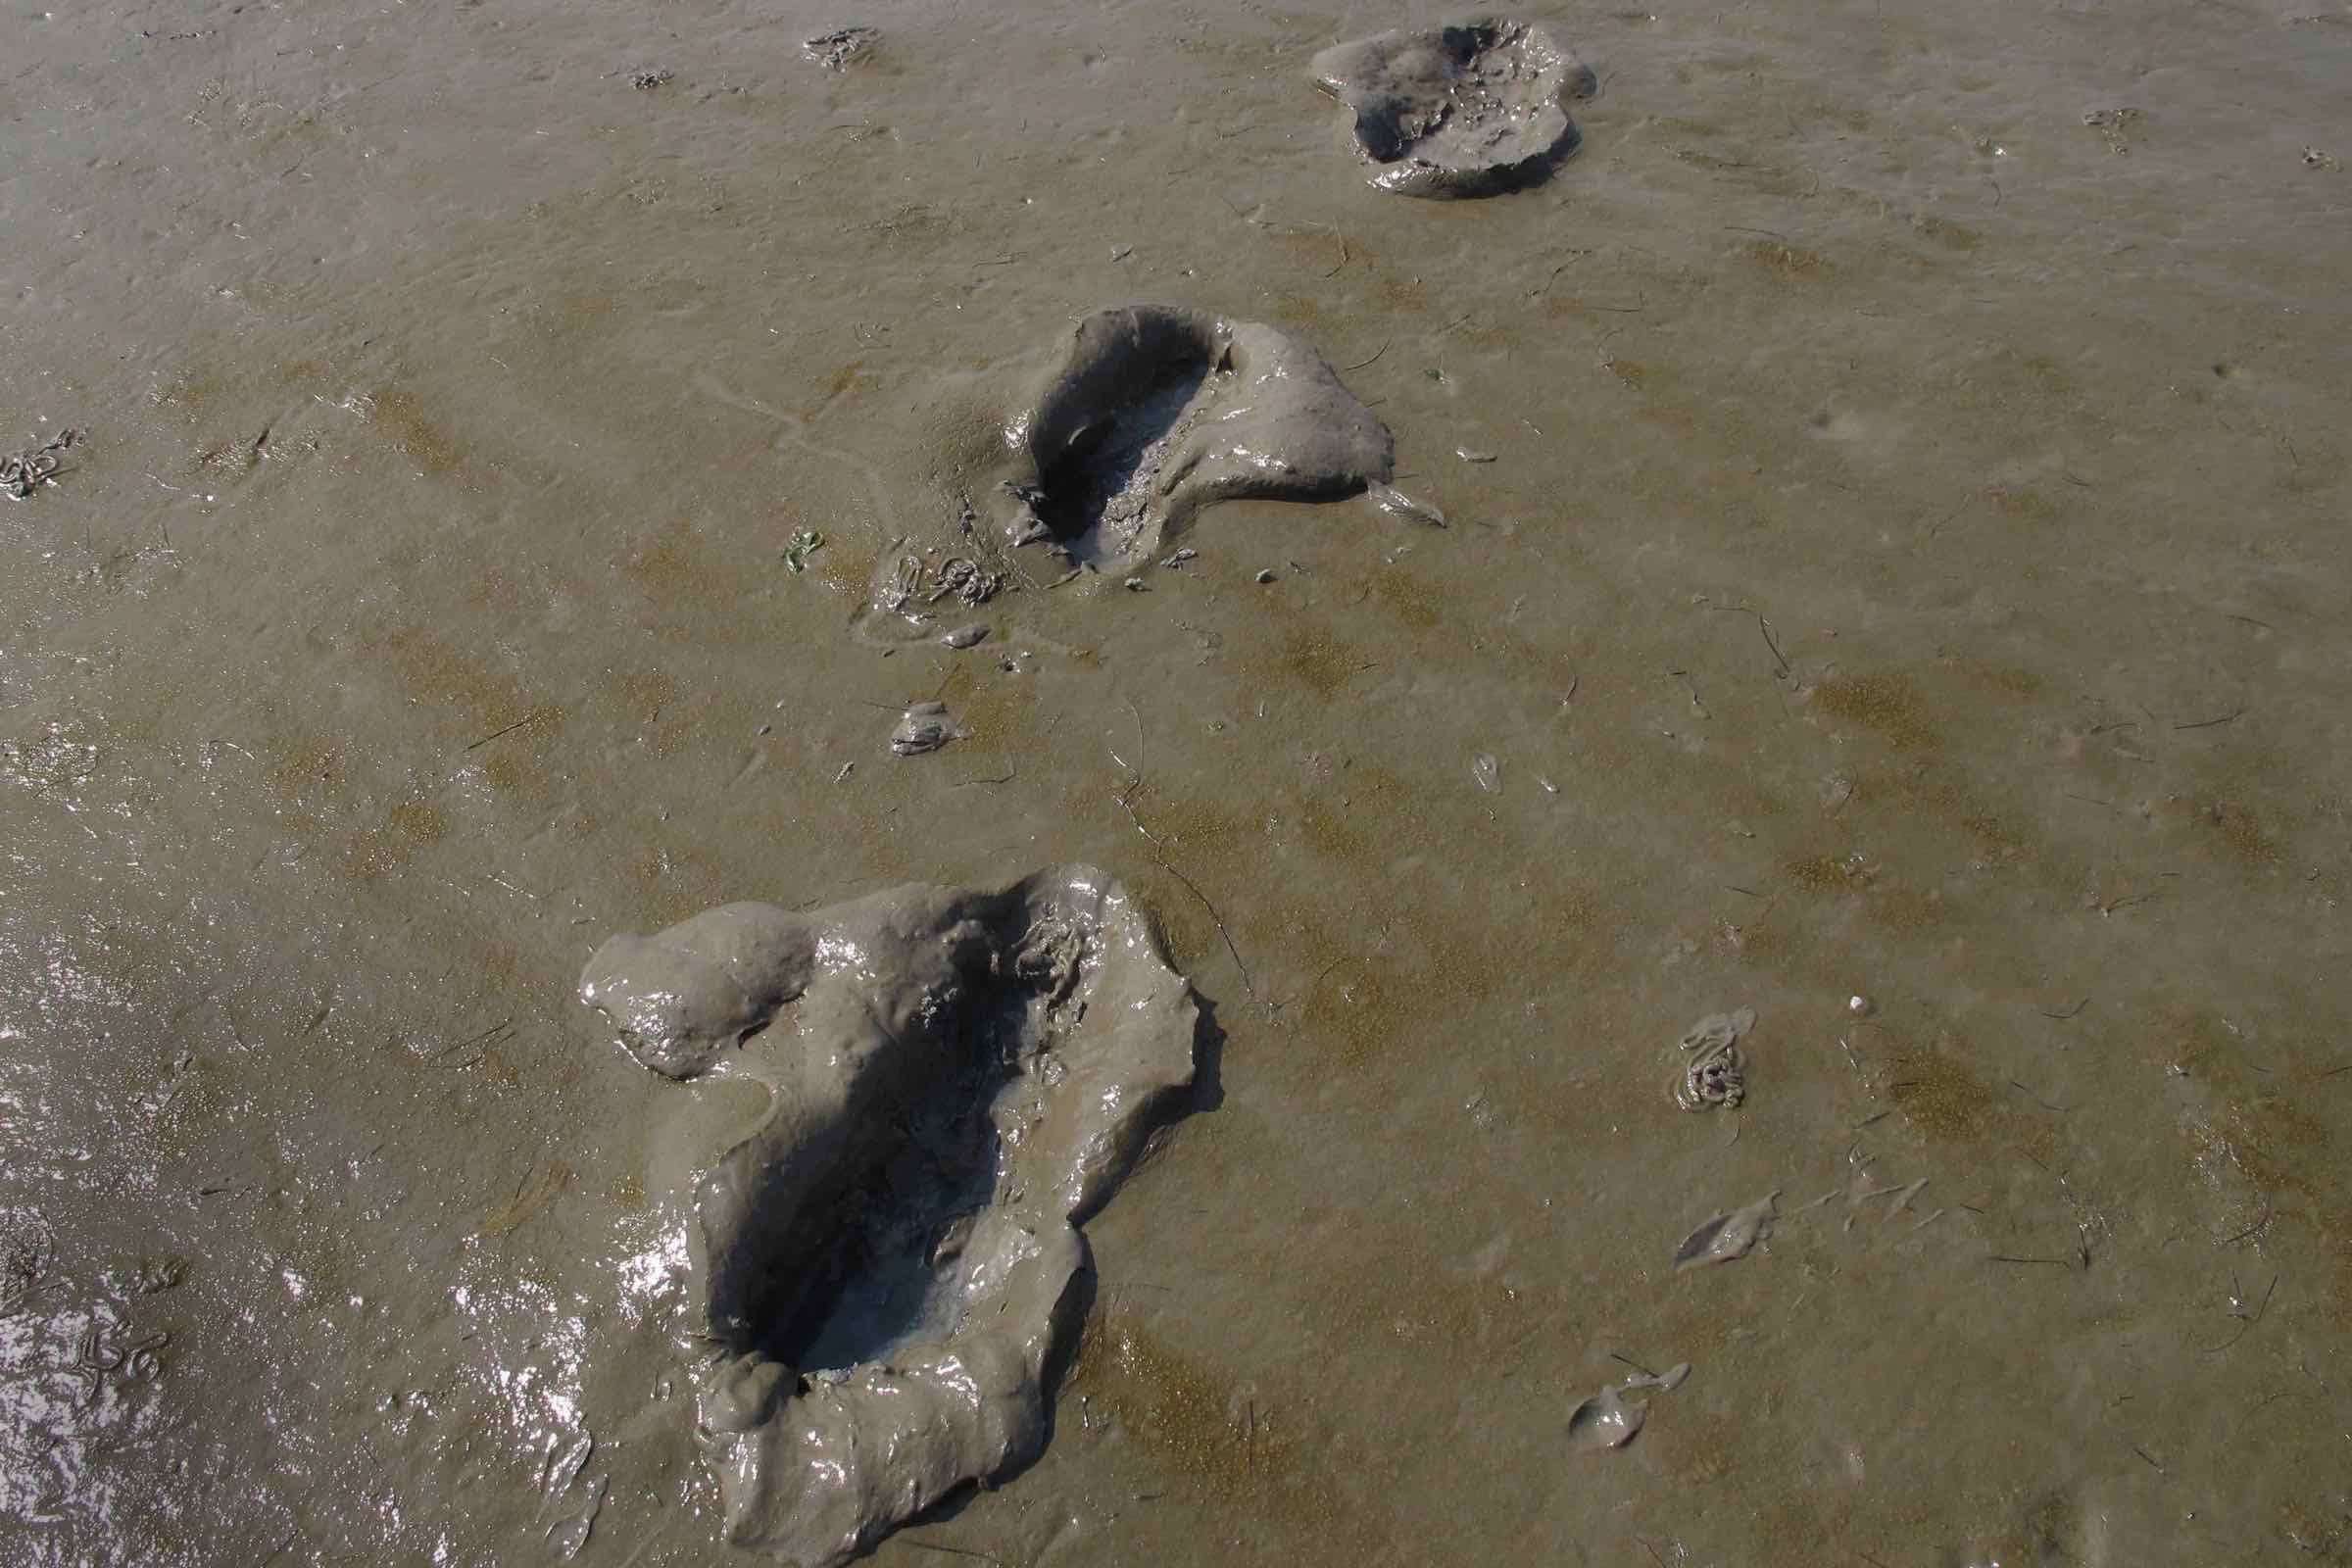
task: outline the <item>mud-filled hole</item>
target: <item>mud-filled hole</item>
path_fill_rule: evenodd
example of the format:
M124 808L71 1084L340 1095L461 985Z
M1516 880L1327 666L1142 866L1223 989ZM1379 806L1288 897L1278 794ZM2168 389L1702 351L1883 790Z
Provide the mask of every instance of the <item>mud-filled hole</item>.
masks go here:
M1140 531L1153 499L1156 476L1187 428L1209 379L1227 369L1225 343L1175 321L1146 317L1135 323L1136 329L1065 385L1041 415L1035 448L1040 460L1038 515L1056 539L1080 559L1091 561L1122 554Z

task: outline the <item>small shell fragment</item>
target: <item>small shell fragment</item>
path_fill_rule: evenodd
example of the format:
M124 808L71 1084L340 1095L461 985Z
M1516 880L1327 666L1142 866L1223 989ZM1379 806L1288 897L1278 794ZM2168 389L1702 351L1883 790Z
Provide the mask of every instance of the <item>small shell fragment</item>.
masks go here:
M1496 462L1496 454L1465 447L1457 449L1456 455L1463 462L1476 465L1491 464Z
M990 632L989 626L984 623L975 623L956 628L942 635L940 641L949 648L960 650L972 647L986 639Z
M1482 791L1489 794L1499 794L1501 789L1498 760L1491 754L1481 752L1475 755L1472 764L1473 777Z
M1654 1388L1664 1392L1672 1392L1680 1388L1691 1373L1691 1363L1682 1362L1669 1367L1663 1374L1643 1374L1627 1382L1624 1387L1628 1389L1644 1388Z
M1675 1260L1676 1272L1732 1261L1746 1256L1755 1246L1770 1238L1777 1215L1777 1190L1762 1199L1734 1212L1717 1214L1700 1225L1679 1247Z
M1259 570L1255 575L1255 581L1259 584L1269 584L1276 581L1276 573L1269 568Z
M1143 577L1137 576L1130 576L1124 580L1123 586L1129 591L1138 593L1148 591L1148 585Z
M1585 1449L1619 1448L1631 1442L1642 1428L1646 1417L1647 1404L1625 1401L1616 1388L1604 1388L1601 1392L1582 1401L1571 1413L1568 1424L1568 1438L1572 1446Z
M1369 493L1375 505L1384 512L1440 528L1448 527L1445 514L1434 506L1421 502L1391 486L1374 486Z

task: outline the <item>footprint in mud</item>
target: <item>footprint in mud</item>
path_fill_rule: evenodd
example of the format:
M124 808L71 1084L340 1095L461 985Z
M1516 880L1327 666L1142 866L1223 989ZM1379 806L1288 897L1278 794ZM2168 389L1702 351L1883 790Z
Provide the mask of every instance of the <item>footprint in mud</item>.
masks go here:
M680 1342L695 1368L700 1445L718 1481L725 1538L810 1568L846 1561L960 1486L1000 1476L1035 1457L1048 1436L1047 1389L1071 1342L1086 1245L1077 1227L1109 1198L1145 1140L1193 1082L1197 1011L1187 983L1163 962L1143 913L1119 884L1087 867L1059 867L994 890L910 886L803 914L757 903L723 906L651 936L615 935L587 963L580 995L612 1022L632 1058L669 1080L704 1080L656 1145L685 1190L668 1199L688 1263L688 1317Z
M996 489L1006 501L1003 522L1013 545L1045 543L1084 564L1100 567L1155 560L1202 508L1230 498L1327 500L1371 491L1385 492L1395 462L1392 435L1308 345L1261 323L1226 320L1175 308L1138 306L1098 312L1080 322L1065 358L1037 402L1008 428L1016 459Z
M1598 89L1595 75L1548 28L1524 22L1488 20L1421 31L1394 31L1325 50L1311 62L1316 85L1352 111L1354 137L1363 156L1377 168L1369 183L1395 194L1439 198L1482 197L1536 184L1577 149L1581 135L1566 111L1565 100L1589 98Z

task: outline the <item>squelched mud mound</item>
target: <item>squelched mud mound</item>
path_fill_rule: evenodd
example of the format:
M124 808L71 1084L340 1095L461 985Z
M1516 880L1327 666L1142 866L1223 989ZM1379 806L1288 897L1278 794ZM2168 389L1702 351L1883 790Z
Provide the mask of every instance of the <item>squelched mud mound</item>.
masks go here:
M807 914L759 904L726 905L649 937L616 935L586 965L580 995L612 1022L634 1059L671 1080L732 1082L695 1089L713 1108L670 1162L692 1173L693 1210L685 1225L701 1444L718 1479L726 1539L808 1568L845 1561L962 1485L999 1476L1033 1459L1048 1437L1048 1385L1071 1337L1075 1282L1087 1258L1078 1226L1110 1196L1153 1127L1175 1109L1193 1078L1197 1011L1187 983L1164 963L1142 912L1115 881L1073 865L982 892L913 885Z
M1079 322L1065 359L1033 406L1006 428L1015 463L996 487L1002 526L1012 545L1042 544L1084 564L1099 567L1155 559L1201 508L1237 497L1327 501L1386 485L1395 465L1391 434L1309 346L1258 322L1232 321L1175 308L1136 306L1098 312Z
M1566 101L1591 97L1598 88L1595 76L1557 36L1540 24L1488 19L1422 31L1395 31L1325 50L1310 65L1317 85L1353 112L1355 139L1364 157L1377 167L1370 183L1396 194L1442 198L1486 196L1538 183L1577 148L1581 135L1566 110Z

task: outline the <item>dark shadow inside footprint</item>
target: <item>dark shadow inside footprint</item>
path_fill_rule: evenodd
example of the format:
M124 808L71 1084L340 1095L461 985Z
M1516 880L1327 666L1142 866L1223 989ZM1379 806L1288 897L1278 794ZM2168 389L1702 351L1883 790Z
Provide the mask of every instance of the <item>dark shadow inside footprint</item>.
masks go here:
M996 1086L971 1073L974 1081L914 1104L894 1122L892 1141L863 1178L838 1200L830 1249L822 1252L796 1311L766 1320L776 1327L757 1348L808 1373L835 1372L882 1359L910 1341L946 1339L960 1326L963 1298L962 1249L974 1218L994 1199L1002 1173L1000 1134L987 1113Z
M1092 562L1117 553L1136 532L1156 495L1156 481L1170 438L1190 426L1187 416L1205 382L1225 366L1226 344L1200 323L1171 313L1135 312L1125 322L1129 339L1088 365L1039 410L1032 442L1041 459L1037 514L1075 558Z
M1179 308L1140 305L1098 311L1078 322L1061 364L1044 383L1036 401L1006 423L1010 461L995 471L998 520L1009 549L1038 543L1085 567L1135 569L1157 558L1203 508L1227 499L1327 500L1386 485L1393 471L1393 445L1387 429L1308 346L1261 323L1229 320ZM871 600L877 641L896 636L895 621L909 621L906 595L877 573Z
M947 1339L960 1327L966 1278L962 1253L974 1217L989 1206L1007 1178L1002 1135L992 1113L1000 1091L1015 1077L1034 1012L1051 1002L1054 976L992 972L984 954L1023 934L988 917L971 924L986 940L949 944L957 981L920 1030L888 1030L887 1069L864 1079L859 1106L825 1146L822 1171L797 1160L771 1167L752 1206L790 1216L782 1227L744 1226L712 1258L711 1326L732 1352L760 1354L802 1371L801 1382L882 1359L906 1343ZM730 1207L724 1188L706 1188L707 1208ZM808 1183L796 1200L776 1201L795 1181Z

